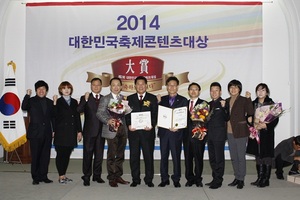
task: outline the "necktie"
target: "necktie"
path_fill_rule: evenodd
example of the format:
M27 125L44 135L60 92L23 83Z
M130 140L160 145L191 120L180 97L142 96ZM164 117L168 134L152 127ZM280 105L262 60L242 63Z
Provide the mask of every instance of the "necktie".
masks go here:
M96 99L96 105L98 106L100 101L99 100L99 95L97 94L95 95Z
M171 97L169 100L170 107L171 106L172 106L175 100L175 97Z
M193 111L193 101L191 101L190 104L190 113L194 112Z
M67 102L70 107L71 101L71 99L68 99Z
M138 100L142 101L143 99L143 95L138 96L141 98Z

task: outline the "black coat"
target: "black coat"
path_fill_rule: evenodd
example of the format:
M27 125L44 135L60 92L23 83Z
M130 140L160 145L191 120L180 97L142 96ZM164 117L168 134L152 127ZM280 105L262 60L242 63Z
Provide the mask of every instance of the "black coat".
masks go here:
M247 149L247 153L250 154L254 155L260 158L270 157L274 157L274 130L279 120L277 117L276 119L271 122L267 124L267 129L264 129L260 130L260 137L259 135L260 140L260 144L257 143L256 139L250 139L249 137ZM269 105L274 103L272 99L267 96L264 101L263 105ZM258 103L258 98L257 98L253 101L253 105L256 110Z
M208 135L207 135L209 140L216 141L225 141L227 138L227 122L229 119L229 108L228 101L225 107L222 107L220 101L224 99L220 98L218 100L212 101L209 102L211 115L210 119L207 123Z
M54 145L61 146L69 146L76 147L77 145L77 136L78 132L82 132L80 116L80 113L76 110L78 105L77 101L75 99L71 98L71 100L70 107L63 97L62 97L57 100L57 104L54 106L55 116L55 123L54 133L55 131L54 140Z
M27 136L28 139L35 138L42 138L46 137L48 138L52 138L52 134L53 130L52 128L53 116L54 112L53 111L53 101L45 97L41 98L37 96L31 97L31 99L29 95L25 95L25 96L22 103L22 110L24 110L28 112L30 119L30 120L26 136ZM46 111L43 111L42 103L40 102L45 102Z
M98 106L96 103L96 99L94 98L92 93L91 92L87 102L85 99L85 95L81 96L79 106L78 104L77 111L80 113L84 113L84 122L83 133L83 138L92 137L96 137L100 134L102 133L102 129L103 123L97 118L96 114L98 107ZM103 99L103 95L100 95L100 101L102 97Z

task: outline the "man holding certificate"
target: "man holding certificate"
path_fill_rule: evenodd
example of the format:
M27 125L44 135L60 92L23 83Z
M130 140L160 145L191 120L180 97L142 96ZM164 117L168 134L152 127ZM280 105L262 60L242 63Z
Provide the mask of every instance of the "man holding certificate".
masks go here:
M161 163L160 162L161 183L157 186L164 187L170 184L168 170L168 163L169 153L171 150L171 154L173 163L173 170L174 174L170 177L173 181L174 186L177 188L181 187L180 183L181 173L181 152L183 135L186 128L182 125L187 123L187 99L184 97L178 94L179 80L175 77L169 77L166 82L166 86L168 93L168 95L162 97L158 107L165 109L167 108L171 109L175 109L179 112L174 112L170 113L174 116L167 115L164 112L158 111L158 135L160 139ZM164 120L169 117L179 119L177 122L173 123L173 122L167 127Z
M135 187L141 183L140 172L140 155L142 150L145 166L145 175L144 180L145 184L149 187L155 187L152 181L154 176L154 167L153 158L155 135L155 128L157 120L157 99L155 95L146 92L147 88L147 79L143 76L138 76L135 80L135 85L136 93L129 96L128 97L129 106L132 108L132 112L126 116L126 123L128 127L128 134L130 154L130 164L132 179L131 187Z

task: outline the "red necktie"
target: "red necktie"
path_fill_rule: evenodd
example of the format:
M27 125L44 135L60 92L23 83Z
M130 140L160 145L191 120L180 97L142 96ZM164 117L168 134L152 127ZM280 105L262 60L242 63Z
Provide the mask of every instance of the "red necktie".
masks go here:
M193 101L191 101L190 106L190 113L194 112L193 111Z
M99 95L98 94L94 95L96 96L96 100L99 100Z
M138 100L142 101L143 99L143 95L140 95L140 99Z

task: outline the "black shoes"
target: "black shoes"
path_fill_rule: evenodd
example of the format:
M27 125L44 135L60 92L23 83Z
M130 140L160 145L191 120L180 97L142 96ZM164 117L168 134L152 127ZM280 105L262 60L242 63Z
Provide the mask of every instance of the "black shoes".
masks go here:
M284 177L282 173L276 173L276 175L277 179L284 180Z
M47 178L42 180L39 182L49 183L53 183L53 180L51 180Z
M153 182L149 182L145 184L149 187L154 187L154 186Z
M35 180L33 180L32 183L34 185L39 185L39 181Z
M130 185L130 187L137 187L135 186L140 185L140 183L134 182L133 181Z
M237 189L243 189L244 185L244 181L238 180L237 187Z
M260 177L259 176L256 180L256 181L250 183L251 185L256 186L259 184L259 181L260 183L262 178Z
M222 182L217 182L214 180L213 180L210 182L205 184L207 187L208 185L210 189L217 189L221 187L222 186Z
M84 176L81 177L81 178L83 181L83 185L86 186L90 186L90 182L89 178L88 178Z
M132 182L130 185L130 187L137 187L135 186L140 185L140 182ZM154 186L153 182L149 182L145 183L148 187L154 187Z
M190 187L195 183L191 181L187 181L185 185L185 187Z
M232 183L228 184L228 186L237 186L238 189L242 189L244 186L244 181L235 179L234 180Z
M165 187L165 186L170 184L170 182L168 179L167 181L163 181L157 186L160 187ZM177 181L173 183L175 188L180 188L181 186L180 182L178 181Z
M207 186L211 186L214 182L212 180L211 182L204 184Z
M163 181L157 186L160 187L165 187L165 186L170 184L170 181L168 179L167 181Z
M83 185L86 186L90 186L90 178L86 176L82 176L81 178L83 181ZM92 181L99 183L105 183L105 181L100 177L94 177L93 176Z
M105 183L105 181L100 177L93 177L92 181L99 183Z
M238 180L237 179L233 179L235 180L229 184L227 185L229 186L233 186L231 187L238 185Z
M178 181L179 182L174 182L174 187L176 188L180 188L181 186L180 182Z
M299 175L300 174L299 171L296 171L290 170L288 174L291 175Z
M49 183L53 183L53 181L47 178L46 179L38 180L33 180L32 183L33 185L37 185L41 182L43 182L47 184Z
M211 189L217 189L221 187L223 185L221 184L213 183L208 187Z
M196 187L203 187L203 183L201 182L196 182Z

